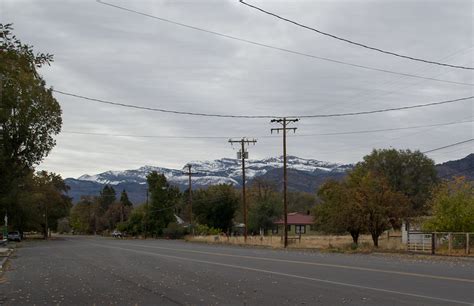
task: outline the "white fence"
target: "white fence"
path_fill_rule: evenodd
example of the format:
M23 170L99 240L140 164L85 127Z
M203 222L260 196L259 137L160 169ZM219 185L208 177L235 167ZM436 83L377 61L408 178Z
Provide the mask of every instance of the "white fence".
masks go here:
M474 233L460 232L435 232L407 231L407 251L430 253L433 254L456 255L473 255L471 251L474 247Z

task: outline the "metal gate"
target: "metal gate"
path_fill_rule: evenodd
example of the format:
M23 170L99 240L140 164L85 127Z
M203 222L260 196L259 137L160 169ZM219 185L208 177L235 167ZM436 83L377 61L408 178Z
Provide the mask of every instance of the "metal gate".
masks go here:
M410 232L409 230L407 237L407 251L432 253L433 238L433 234L429 233L419 232Z

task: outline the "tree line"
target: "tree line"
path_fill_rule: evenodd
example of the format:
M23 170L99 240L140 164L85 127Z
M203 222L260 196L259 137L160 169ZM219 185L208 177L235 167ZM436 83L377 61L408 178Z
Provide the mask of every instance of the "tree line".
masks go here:
M152 172L147 176L148 196L148 201L135 206L126 204L128 200L127 192L123 190L119 201L113 186L105 185L99 196L83 196L77 204L71 209L70 224L75 233L92 234L109 233L115 229L133 236L181 236L193 232L197 234L220 233L231 233L235 225L243 222L241 191L231 184L219 184L192 191L193 203L192 212L189 203L189 190L181 191L176 187L169 184L165 176L156 172ZM262 230L266 233L272 229L274 221L281 217L282 209L281 204L282 196L273 183L256 179L250 187L248 194L250 205L248 228L250 232L257 233ZM315 204L315 196L306 193L290 192L290 199L294 200L290 208L294 210L309 210ZM185 223L185 227L177 224L177 217ZM189 224L192 218L195 224Z
M71 228L77 233L88 234L96 234L105 231L110 231L115 229L119 223L127 220L133 208L133 204L128 198L128 196L125 190L123 190L118 201L115 189L113 187L106 185L101 192L99 196L83 196L77 204L75 204L71 211L69 219L70 227L62 230L65 232L69 232Z
M474 231L474 186L472 181L468 181L464 178L456 178L452 180L442 180L438 179L434 161L418 151L387 149L375 150L355 166L342 181L327 181L317 192L319 205L314 208L315 224L317 229L323 232L337 234L348 233L353 237L353 242L357 244L360 235L367 233L371 235L374 244L377 248L380 235L388 229L400 229L402 221L423 216L432 216L423 223L423 229L434 231Z

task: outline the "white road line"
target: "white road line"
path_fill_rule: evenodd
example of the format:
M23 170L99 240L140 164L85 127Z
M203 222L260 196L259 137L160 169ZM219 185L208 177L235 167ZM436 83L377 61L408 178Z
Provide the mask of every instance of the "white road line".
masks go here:
M250 271L265 273L275 275L288 277L307 280L342 286L362 289L393 294L407 296L424 299L464 305L474 305L473 303L469 302L435 297L404 292L359 285L316 278L308 277L298 275L279 272L236 265L220 263L177 256L172 255L168 255L150 252L119 247L93 243L88 243L90 244L105 248L111 248L142 254L159 257L169 258L193 262L213 265L226 267Z
M148 248L160 249L173 251L184 252L208 255L228 257L251 259L263 261L268 261L289 263L296 264L318 266L335 268L342 269L348 269L353 270L373 272L393 274L398 275L433 279L453 281L461 282L474 283L474 279L459 278L453 277L435 275L398 271L388 270L353 266L323 263L300 261L280 259L264 257L258 257L245 255L225 254L227 253L210 252L182 249L171 248L165 247L153 246L138 244L131 244L123 243L120 245L134 246L138 246Z

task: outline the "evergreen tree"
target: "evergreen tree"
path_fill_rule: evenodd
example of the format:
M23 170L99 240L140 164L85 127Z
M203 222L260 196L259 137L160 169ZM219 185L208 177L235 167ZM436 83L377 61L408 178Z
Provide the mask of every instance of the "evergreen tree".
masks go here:
M162 235L163 229L167 227L169 223L177 221L176 220L174 213L176 205L179 201L180 195L179 189L175 187L170 186L163 174L158 174L155 170L147 176L147 180L150 194L150 207L148 208L146 220L148 231L153 235Z
M120 222L124 222L126 219L126 214L128 217L128 214L133 207L133 203L128 199L128 196L125 190L124 188L121 194L119 206L120 214Z
M105 185L103 189L100 193L99 199L100 207L104 213L108 210L109 206L115 202L116 200L116 193L115 189L111 186L107 185Z
M229 232L232 227L232 222L235 216L236 211L239 206L240 198L234 187L230 184L221 184L217 185L211 186L206 190L198 190L196 193L193 204L193 208L196 218L200 224L204 224L214 228L219 229L225 232Z
M120 202L123 206L128 207L132 207L133 205L133 203L129 200L128 195L125 189L124 188L121 194L120 201Z

